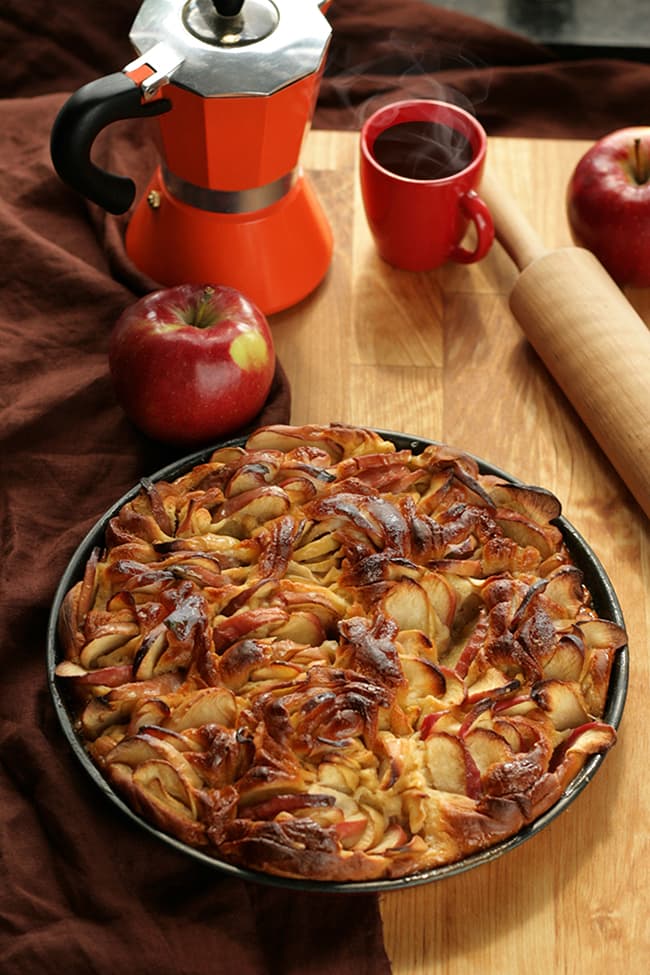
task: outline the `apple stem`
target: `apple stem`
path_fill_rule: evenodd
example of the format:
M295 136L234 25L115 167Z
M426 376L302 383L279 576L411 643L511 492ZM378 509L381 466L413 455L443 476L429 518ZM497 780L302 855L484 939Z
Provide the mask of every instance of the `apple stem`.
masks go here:
M640 137L634 138L634 156L633 175L638 185L642 185L646 183L649 177L647 156L642 150L642 141Z
M205 286L201 297L194 308L192 318L188 323L199 328L203 328L213 323L214 319L214 312L211 306L211 299L214 294L214 288L209 285Z

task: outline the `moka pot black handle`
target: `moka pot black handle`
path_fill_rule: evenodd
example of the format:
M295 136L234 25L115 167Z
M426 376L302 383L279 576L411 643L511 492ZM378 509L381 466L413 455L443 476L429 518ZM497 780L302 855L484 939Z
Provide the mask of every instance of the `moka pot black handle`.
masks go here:
M161 115L172 108L170 100L162 98L144 102L139 85L123 72L116 72L88 83L76 91L63 105L56 118L51 132L50 151L55 170L65 183L109 212L115 214L126 213L134 200L136 189L133 179L108 172L91 161L92 146L99 133L112 122L125 119Z

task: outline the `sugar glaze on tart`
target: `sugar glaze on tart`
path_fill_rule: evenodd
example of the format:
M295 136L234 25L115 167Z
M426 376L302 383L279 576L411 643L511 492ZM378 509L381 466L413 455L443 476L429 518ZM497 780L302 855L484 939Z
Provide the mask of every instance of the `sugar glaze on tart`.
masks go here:
M622 627L596 616L590 596L555 523L561 505L549 492L480 473L475 459L437 444L417 453L400 448L374 431L332 424L328 426L274 426L258 429L243 446L225 447L174 481L143 481L140 492L109 521L104 546L93 551L82 578L65 597L58 623L63 656L56 673L75 699L75 729L104 777L138 815L182 842L232 864L280 876L339 882L401 877L458 861L513 835L553 805L590 755L610 749L617 732L602 720L613 661L626 639Z

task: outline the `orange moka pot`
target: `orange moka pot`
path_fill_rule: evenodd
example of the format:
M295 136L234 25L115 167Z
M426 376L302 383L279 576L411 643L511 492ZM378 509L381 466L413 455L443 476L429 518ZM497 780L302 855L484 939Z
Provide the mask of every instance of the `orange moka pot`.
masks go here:
M269 314L291 306L311 292L326 274L332 255L332 232L319 202L300 165L300 149L311 122L331 32L324 13L330 3L305 0L144 0L129 35L138 57L121 71L83 86L62 106L51 133L51 156L57 172L65 182L112 214L126 213L137 193L133 180L99 169L89 157L98 133L113 121L141 116L159 116L163 157L132 214L126 229L126 251L137 267L163 285L207 282L235 286Z

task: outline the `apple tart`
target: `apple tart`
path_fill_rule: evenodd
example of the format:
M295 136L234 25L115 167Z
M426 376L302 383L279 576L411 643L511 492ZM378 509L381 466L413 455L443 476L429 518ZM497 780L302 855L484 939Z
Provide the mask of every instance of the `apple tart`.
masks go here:
M334 425L261 427L241 446L224 446L180 477L148 482L109 519L103 545L93 550L82 578L65 596L58 621L62 655L55 672L74 702L75 730L96 767L132 810L161 831L226 863L283 877L342 882L404 877L461 860L517 833L554 804L591 755L607 751L617 734L603 718L613 662L626 641L622 626L599 617L557 524L561 505L549 492L481 472L475 459L441 445L401 449L376 431Z

